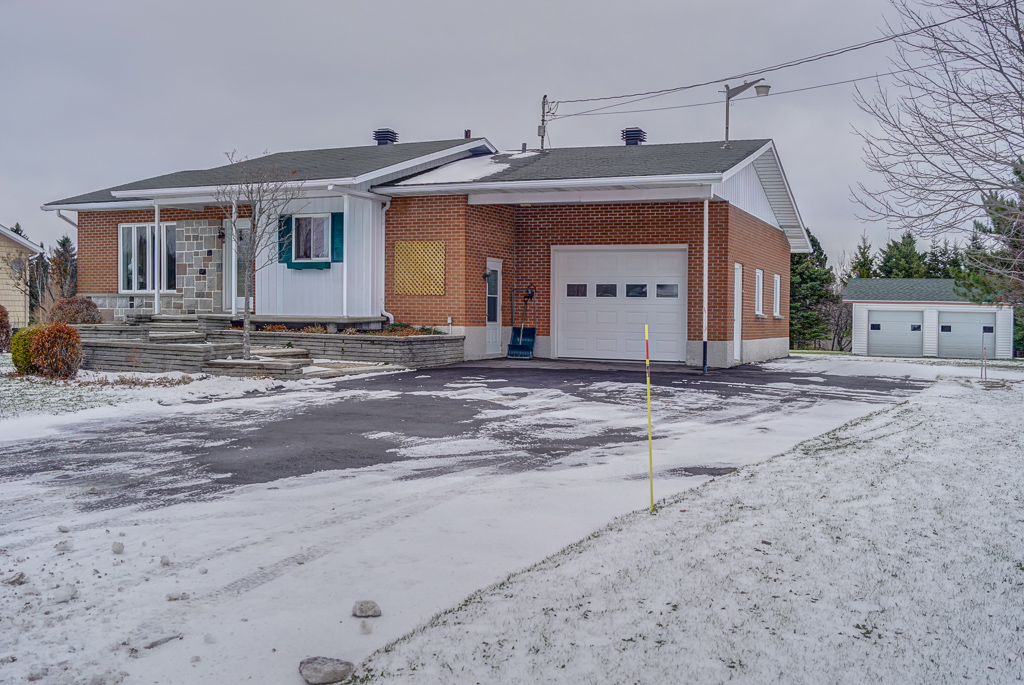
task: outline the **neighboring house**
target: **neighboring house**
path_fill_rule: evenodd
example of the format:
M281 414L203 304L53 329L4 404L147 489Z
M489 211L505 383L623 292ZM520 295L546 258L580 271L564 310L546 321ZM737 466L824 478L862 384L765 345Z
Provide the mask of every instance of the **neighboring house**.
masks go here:
M953 279L904 279L873 278L850 280L845 290L844 302L853 304L852 354L876 356L974 358L1011 358L1013 351L1013 309L1008 307L974 304L955 294Z
M467 359L503 354L511 333L513 289L521 312L520 288L536 287L538 356L609 359L644 359L644 323L650 325L652 359L700 364L705 338L711 367L787 356L790 252L808 252L808 238L771 140L576 148L500 153L484 138L397 144L394 132L380 129L375 146L274 154L259 161L295 170L305 197L285 211L278 262L256 274L255 307L257 314L364 324L374 317L390 317L409 324L442 326L465 336ZM93 298L108 317L120 319L133 309L153 310L153 274L160 271L162 312L217 313L236 307L230 239L225 245L223 227L226 208L215 203L215 191L245 170L238 164L209 170L180 172L50 203L43 209L78 211L79 292ZM153 259L155 209L168 238L166 255Z
M25 238L0 225L0 304L7 309L12 328L20 328L28 324L30 314L29 295L24 285L25 281L24 270L28 269L30 259L42 252L41 248Z

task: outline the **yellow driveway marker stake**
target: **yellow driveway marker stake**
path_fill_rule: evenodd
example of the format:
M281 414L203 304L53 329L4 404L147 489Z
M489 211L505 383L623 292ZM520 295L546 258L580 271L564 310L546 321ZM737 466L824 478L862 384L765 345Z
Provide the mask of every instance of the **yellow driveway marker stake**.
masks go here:
M652 431L651 406L650 360L649 353L649 329L647 324L645 324L645 346L646 368L647 396L648 430L649 454L650 490L651 504L651 512L654 512L653 470L653 454Z

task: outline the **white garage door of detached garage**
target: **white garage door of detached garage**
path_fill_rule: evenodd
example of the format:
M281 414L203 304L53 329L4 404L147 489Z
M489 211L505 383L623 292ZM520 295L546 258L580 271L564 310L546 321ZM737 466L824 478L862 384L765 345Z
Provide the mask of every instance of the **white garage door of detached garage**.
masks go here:
M919 310L896 311L882 310L869 310L868 315L869 326L868 335L868 355L875 356L918 357L923 356L923 311Z
M552 312L554 352L557 357L638 360L645 359L644 324L650 327L651 360L683 362L686 357L686 247L680 245L646 246L583 247L552 247Z

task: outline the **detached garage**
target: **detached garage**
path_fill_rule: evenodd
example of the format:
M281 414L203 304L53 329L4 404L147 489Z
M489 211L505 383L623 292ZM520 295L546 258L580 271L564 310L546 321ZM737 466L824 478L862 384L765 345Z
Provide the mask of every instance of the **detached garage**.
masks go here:
M853 304L853 325L852 350L854 354L897 357L996 358L1012 358L1013 308L971 303L955 293L953 279L852 279L846 287L844 302Z

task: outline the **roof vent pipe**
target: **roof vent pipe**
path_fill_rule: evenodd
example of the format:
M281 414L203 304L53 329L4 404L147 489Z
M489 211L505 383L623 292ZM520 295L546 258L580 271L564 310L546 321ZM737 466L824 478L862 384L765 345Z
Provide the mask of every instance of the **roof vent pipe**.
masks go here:
M465 129L464 132L464 138L466 139L470 139L471 137L471 130L469 129Z
M621 130L621 138L627 146L636 145L646 142L647 135L646 132L639 128L633 127Z
M383 128L373 131L373 138L377 143L379 145L384 145L393 144L398 142L398 133L389 128Z

